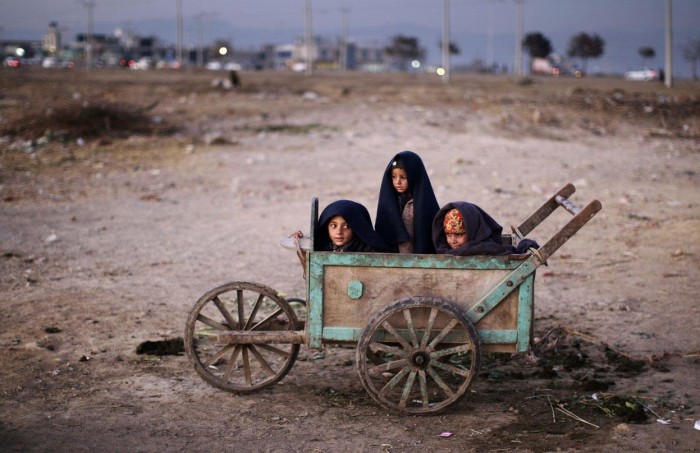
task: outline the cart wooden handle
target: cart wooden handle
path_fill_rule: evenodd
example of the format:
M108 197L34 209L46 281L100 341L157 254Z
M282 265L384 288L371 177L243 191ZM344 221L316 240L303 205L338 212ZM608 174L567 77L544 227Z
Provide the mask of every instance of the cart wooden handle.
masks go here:
M582 209L580 209L567 200L566 202L573 210L569 212L577 212L571 220L559 231L542 246L538 249L541 259L546 262L547 258L555 252L570 238L592 218L594 217L597 212L601 210L602 206L599 200L594 200Z

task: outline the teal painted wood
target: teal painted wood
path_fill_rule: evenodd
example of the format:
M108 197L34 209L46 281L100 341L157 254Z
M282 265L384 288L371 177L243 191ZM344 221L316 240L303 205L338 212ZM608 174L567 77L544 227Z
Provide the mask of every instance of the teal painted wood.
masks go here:
M372 254L352 253L313 252L315 259L322 260L323 264L329 266L358 266L404 268L465 269L492 270L515 269L526 260L514 260L504 256L456 257L448 255L422 255L388 254L370 253Z
M535 275L533 271L523 282L519 288L519 293L517 327L517 352L525 352L529 351L531 334L533 328L534 292L534 279Z
M323 327L322 323L323 315L323 262L317 258L319 254L309 253L307 261L307 318L305 327L307 343L309 347L318 348L322 347L322 339Z
M480 298L478 302L471 307L467 313L470 320L475 324L487 314L513 291L520 286L522 282L526 280L528 276L532 275L535 271L539 264L535 256L531 256L527 260L505 277L486 294Z
M338 342L358 342L362 334L363 328L336 327L323 328L323 340L329 342L337 341ZM515 330L480 330L478 333L483 344L513 344L517 342L519 333ZM411 337L407 329L398 329L399 334L404 338L410 341ZM448 334L443 341L447 343L454 342L458 342L456 335ZM381 334L377 334L377 340L381 341L386 340ZM419 331L419 337L422 337L422 331ZM389 340L392 336L387 336Z
M360 299L363 294L363 283L357 280L353 280L348 283L347 293L350 298L355 299Z

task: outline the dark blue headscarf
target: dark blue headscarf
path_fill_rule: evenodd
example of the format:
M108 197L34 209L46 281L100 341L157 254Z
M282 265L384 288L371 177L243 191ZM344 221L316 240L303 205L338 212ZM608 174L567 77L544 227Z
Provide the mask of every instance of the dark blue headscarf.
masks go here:
M388 252L392 248L374 231L369 213L363 205L354 201L348 200L337 200L326 207L321 213L316 231L314 248L319 251L328 251L333 250L333 245L328 233L328 223L333 217L338 215L342 216L352 230L353 234L353 238L349 244L344 248L344 251L353 252Z
M412 151L402 151L393 157L386 168L382 179L379 196L375 228L376 232L387 242L394 246L394 250L398 249L398 243L410 241L411 238L402 220L402 204L400 207L399 195L393 187L392 176L393 162L398 160L406 172L408 180L408 190L413 200L414 217L413 222L414 229L413 246L413 253L431 254L435 252L431 235L433 219L439 208L428 174L420 157Z

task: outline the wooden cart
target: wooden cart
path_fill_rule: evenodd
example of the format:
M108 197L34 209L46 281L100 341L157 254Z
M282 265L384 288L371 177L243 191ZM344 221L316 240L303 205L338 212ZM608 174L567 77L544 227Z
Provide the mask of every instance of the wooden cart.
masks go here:
M541 247L519 255L458 257L447 255L436 255L323 252L299 249L307 284L306 306L298 313L287 299L267 286L249 282L230 282L207 292L194 305L186 323L185 346L188 357L197 372L205 381L222 390L245 393L268 387L283 378L294 364L301 344L318 349L327 344L356 344L356 370L364 388L377 403L394 413L415 414L438 413L457 403L467 392L479 370L482 352L524 353L529 350L533 333L535 271L602 208L597 199L581 209L568 200L576 189L569 183L503 239L516 244L560 206L574 216ZM311 239L318 221L318 199L312 201Z

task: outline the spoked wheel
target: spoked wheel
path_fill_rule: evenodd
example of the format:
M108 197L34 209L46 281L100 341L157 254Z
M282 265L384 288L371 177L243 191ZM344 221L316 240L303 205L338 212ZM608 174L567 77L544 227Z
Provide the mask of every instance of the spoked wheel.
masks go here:
M479 337L473 325L462 311L453 304L442 299L430 297L409 297L398 301L377 313L364 329L356 350L356 358L359 376L363 386L373 399L385 408L395 413L424 414L438 413L457 403L467 392L480 367L481 353Z
M241 344L224 340L226 333L251 334L279 333L283 335L285 331L295 331L300 327L297 317L288 303L270 288L260 284L245 282L231 282L209 291L199 299L191 311L186 324L185 347L188 357L198 374L206 381L217 388L238 393L251 392L271 385L283 378L296 360L300 345L290 340L278 340L269 343L259 340Z

